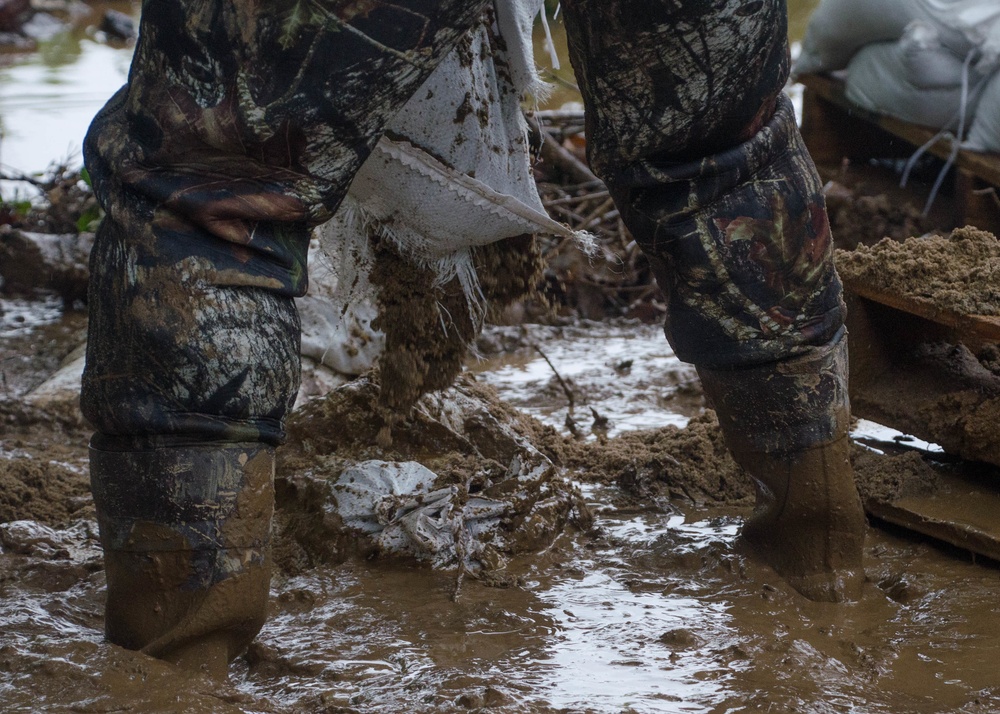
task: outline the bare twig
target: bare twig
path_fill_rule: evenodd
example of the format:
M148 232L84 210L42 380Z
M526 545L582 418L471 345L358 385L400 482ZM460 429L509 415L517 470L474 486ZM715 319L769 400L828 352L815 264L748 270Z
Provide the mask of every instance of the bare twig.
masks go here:
M571 413L575 405L575 400L574 395L553 364L542 349L535 343L533 347L546 362L552 370L557 380L561 386L568 399Z
M543 159L555 166L571 180L583 183L599 180L589 168L556 140L548 129L540 124L533 118L529 116L528 120L533 131L537 131L542 138L542 144L540 152Z
M607 198L610 193L605 189L596 192L575 196L567 196L557 199L542 202L546 208L564 204L580 203L594 199L601 198Z

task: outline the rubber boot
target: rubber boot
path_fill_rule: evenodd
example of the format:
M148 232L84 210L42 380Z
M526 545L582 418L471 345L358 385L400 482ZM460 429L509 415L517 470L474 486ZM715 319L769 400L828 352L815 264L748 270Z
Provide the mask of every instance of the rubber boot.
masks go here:
M843 330L830 344L789 360L736 370L698 370L705 390L716 410L727 443L737 463L752 476L756 487L757 507L742 529L741 538L799 592L812 600L837 601L858 599L863 581L862 554L866 522L849 459L849 405L847 395L847 338Z
M265 623L270 579L270 523L273 507L274 448L258 444L219 444L138 451L109 451L91 447L91 478L105 558L107 593L105 620L106 638L111 642L162 659L187 669L205 671L217 679L226 680L229 662L244 651Z

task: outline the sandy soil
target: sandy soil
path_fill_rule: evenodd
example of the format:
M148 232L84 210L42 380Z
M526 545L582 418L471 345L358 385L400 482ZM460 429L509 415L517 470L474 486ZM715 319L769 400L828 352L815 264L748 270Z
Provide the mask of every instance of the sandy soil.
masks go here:
M837 269L842 275L871 284L889 293L911 296L963 314L996 316L1000 310L1000 242L993 234L970 227L957 229L946 236L911 237L901 241L885 238L872 246L859 245L854 251L837 251Z

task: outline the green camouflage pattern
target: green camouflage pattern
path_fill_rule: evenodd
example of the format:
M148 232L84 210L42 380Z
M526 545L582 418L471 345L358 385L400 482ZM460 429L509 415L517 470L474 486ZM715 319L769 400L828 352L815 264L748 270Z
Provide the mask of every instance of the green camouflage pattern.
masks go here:
M92 252L89 344L82 398L83 411L100 433L139 448L201 440L281 442L283 420L296 394L299 377L299 324L292 298L307 290L306 257L311 228L331 215L389 120L457 41L481 18L485 1L277 0L150 0L143 3L139 38L128 83L95 118L85 142L85 157L99 201L107 212Z
M292 298L307 289L306 256L311 227L329 217L389 120L449 50L483 17L485 2L275 0L266 4L252 0L151 0L144 3L139 40L128 83L96 117L85 143L85 154L99 200L107 211L92 254L88 356L82 395L83 411L104 438L136 450L205 441L280 443L299 379L299 323ZM568 0L564 5L571 52L587 108L590 162L609 185L623 218L648 257L669 300L667 334L680 358L709 367L756 364L786 358L830 340L843 323L840 289L832 264L829 228L816 173L803 147L788 103L780 94L788 72L784 2Z
M785 2L781 1L663 2L638 4L611 0L566 0L571 55L586 104L589 162L607 183L625 223L645 253L668 300L667 335L680 359L707 367L757 364L787 358L829 341L844 322L841 287L833 266L831 235L819 178L798 132L790 102L780 93L788 76Z

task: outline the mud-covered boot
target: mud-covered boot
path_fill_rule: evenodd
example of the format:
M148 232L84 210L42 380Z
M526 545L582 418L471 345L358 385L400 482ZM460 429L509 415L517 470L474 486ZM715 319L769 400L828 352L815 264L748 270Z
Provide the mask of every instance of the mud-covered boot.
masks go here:
M270 580L270 523L273 506L273 448L257 444L215 444L135 451L110 451L92 446L90 456L92 488L97 509L107 577L106 632L107 640L193 670L202 670L219 679L226 679L229 662L246 649L265 622Z
M849 459L846 334L842 332L831 343L789 360L736 370L698 370L705 390L715 407L726 441L737 463L753 477L757 493L756 511L745 523L741 537L794 588L812 600L833 601L857 599L864 579L862 555L866 522Z

